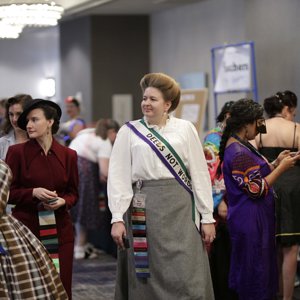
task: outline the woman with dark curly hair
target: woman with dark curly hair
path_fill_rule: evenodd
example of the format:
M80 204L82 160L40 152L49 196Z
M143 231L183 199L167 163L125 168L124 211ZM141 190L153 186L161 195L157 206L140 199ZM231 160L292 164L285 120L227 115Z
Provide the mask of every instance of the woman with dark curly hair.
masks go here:
M217 123L217 126L208 132L204 139L203 147L207 163L212 185L212 191L214 203L214 218L216 221L215 228L216 226L216 237L209 250L209 257L211 274L214 290L215 300L235 300L235 295L228 289L228 277L230 262L230 251L231 253L230 239L228 231L226 217L227 219L227 208L228 204L227 202L225 185L223 175L217 174L217 171L219 163L219 150L221 138L226 125L226 121L230 115L230 111L231 107L234 103L234 101L229 101L225 103L216 119Z
M297 257L300 241L300 218L299 220L300 210L299 200L300 188L299 182L300 178L300 166L298 163L294 168L285 173L276 183L274 187L277 196L276 203L276 240L278 245L280 290L283 295L283 300L291 300L293 296L295 276L297 267ZM274 96L269 97L264 100L264 109L269 118L265 121L268 127L268 133L265 135L260 135L256 137L256 141L259 151L270 161L274 160L281 151L288 150L295 153L300 149L300 126L294 120L297 104L297 96L291 91L277 92Z
M253 140L258 133L265 133L266 129L262 106L252 100L240 99L231 107L230 116L227 120L220 145L220 163L223 163L223 174L227 191L228 207L228 214L227 221L232 247L229 280L229 287L237 293L240 299L258 299L271 300L276 295L277 287L276 252L275 245L275 206L272 185L283 172L294 166L300 155L290 156L288 151L281 152L274 163L269 164L267 160L250 144L248 140Z

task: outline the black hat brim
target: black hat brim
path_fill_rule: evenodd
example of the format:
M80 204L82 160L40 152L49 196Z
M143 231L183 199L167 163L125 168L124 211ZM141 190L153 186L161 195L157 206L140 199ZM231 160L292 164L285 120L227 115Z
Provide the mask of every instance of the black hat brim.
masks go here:
M39 99L34 99L26 104L23 111L19 117L17 123L19 128L20 128L26 131L26 127L28 122L27 117L28 113L34 109L38 108L42 105L48 105L52 107L57 110L58 119L60 119L62 114L62 112L60 106L54 102L49 100Z

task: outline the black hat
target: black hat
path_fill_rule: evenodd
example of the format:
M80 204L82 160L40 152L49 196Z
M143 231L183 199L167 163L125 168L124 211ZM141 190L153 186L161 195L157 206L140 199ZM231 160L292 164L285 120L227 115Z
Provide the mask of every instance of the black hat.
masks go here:
M26 130L27 122L28 124L27 117L28 113L34 109L41 107L43 105L47 105L52 107L57 110L58 119L60 119L62 114L62 112L60 106L54 102L49 100L39 99L35 99L31 101L30 101L27 103L26 104L23 111L19 117L17 123L19 128Z

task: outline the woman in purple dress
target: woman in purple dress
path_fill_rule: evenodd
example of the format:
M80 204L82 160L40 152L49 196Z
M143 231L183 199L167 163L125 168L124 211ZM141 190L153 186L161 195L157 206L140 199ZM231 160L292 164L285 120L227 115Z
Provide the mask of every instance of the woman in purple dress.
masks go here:
M248 141L254 139L257 134L266 132L262 106L252 100L240 99L231 108L230 116L227 121L220 145L220 161L223 165L223 173L227 192L228 204L228 225L232 246L231 261L229 279L229 287L238 294L239 299L246 300L273 300L277 291L277 278L275 236L275 209L272 185L279 176L288 169L294 166L300 155L292 157L289 151L283 151L271 165Z

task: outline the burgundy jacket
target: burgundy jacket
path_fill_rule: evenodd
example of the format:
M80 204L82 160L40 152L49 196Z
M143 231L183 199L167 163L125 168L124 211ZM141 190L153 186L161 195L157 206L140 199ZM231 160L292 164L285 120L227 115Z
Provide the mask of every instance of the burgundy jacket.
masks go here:
M13 216L22 222L39 238L38 204L40 206L40 201L32 196L33 188L41 187L57 192L58 196L65 199L66 205L60 208L55 211L57 225L59 244L61 245L65 243L74 241L74 235L72 223L69 210L76 202L78 198L78 180L77 155L75 151L59 144L55 139L54 139L47 156L37 141L33 139L21 144L10 146L6 157L6 161L13 173L13 180L11 186L9 201L8 203L16 205L13 211Z

